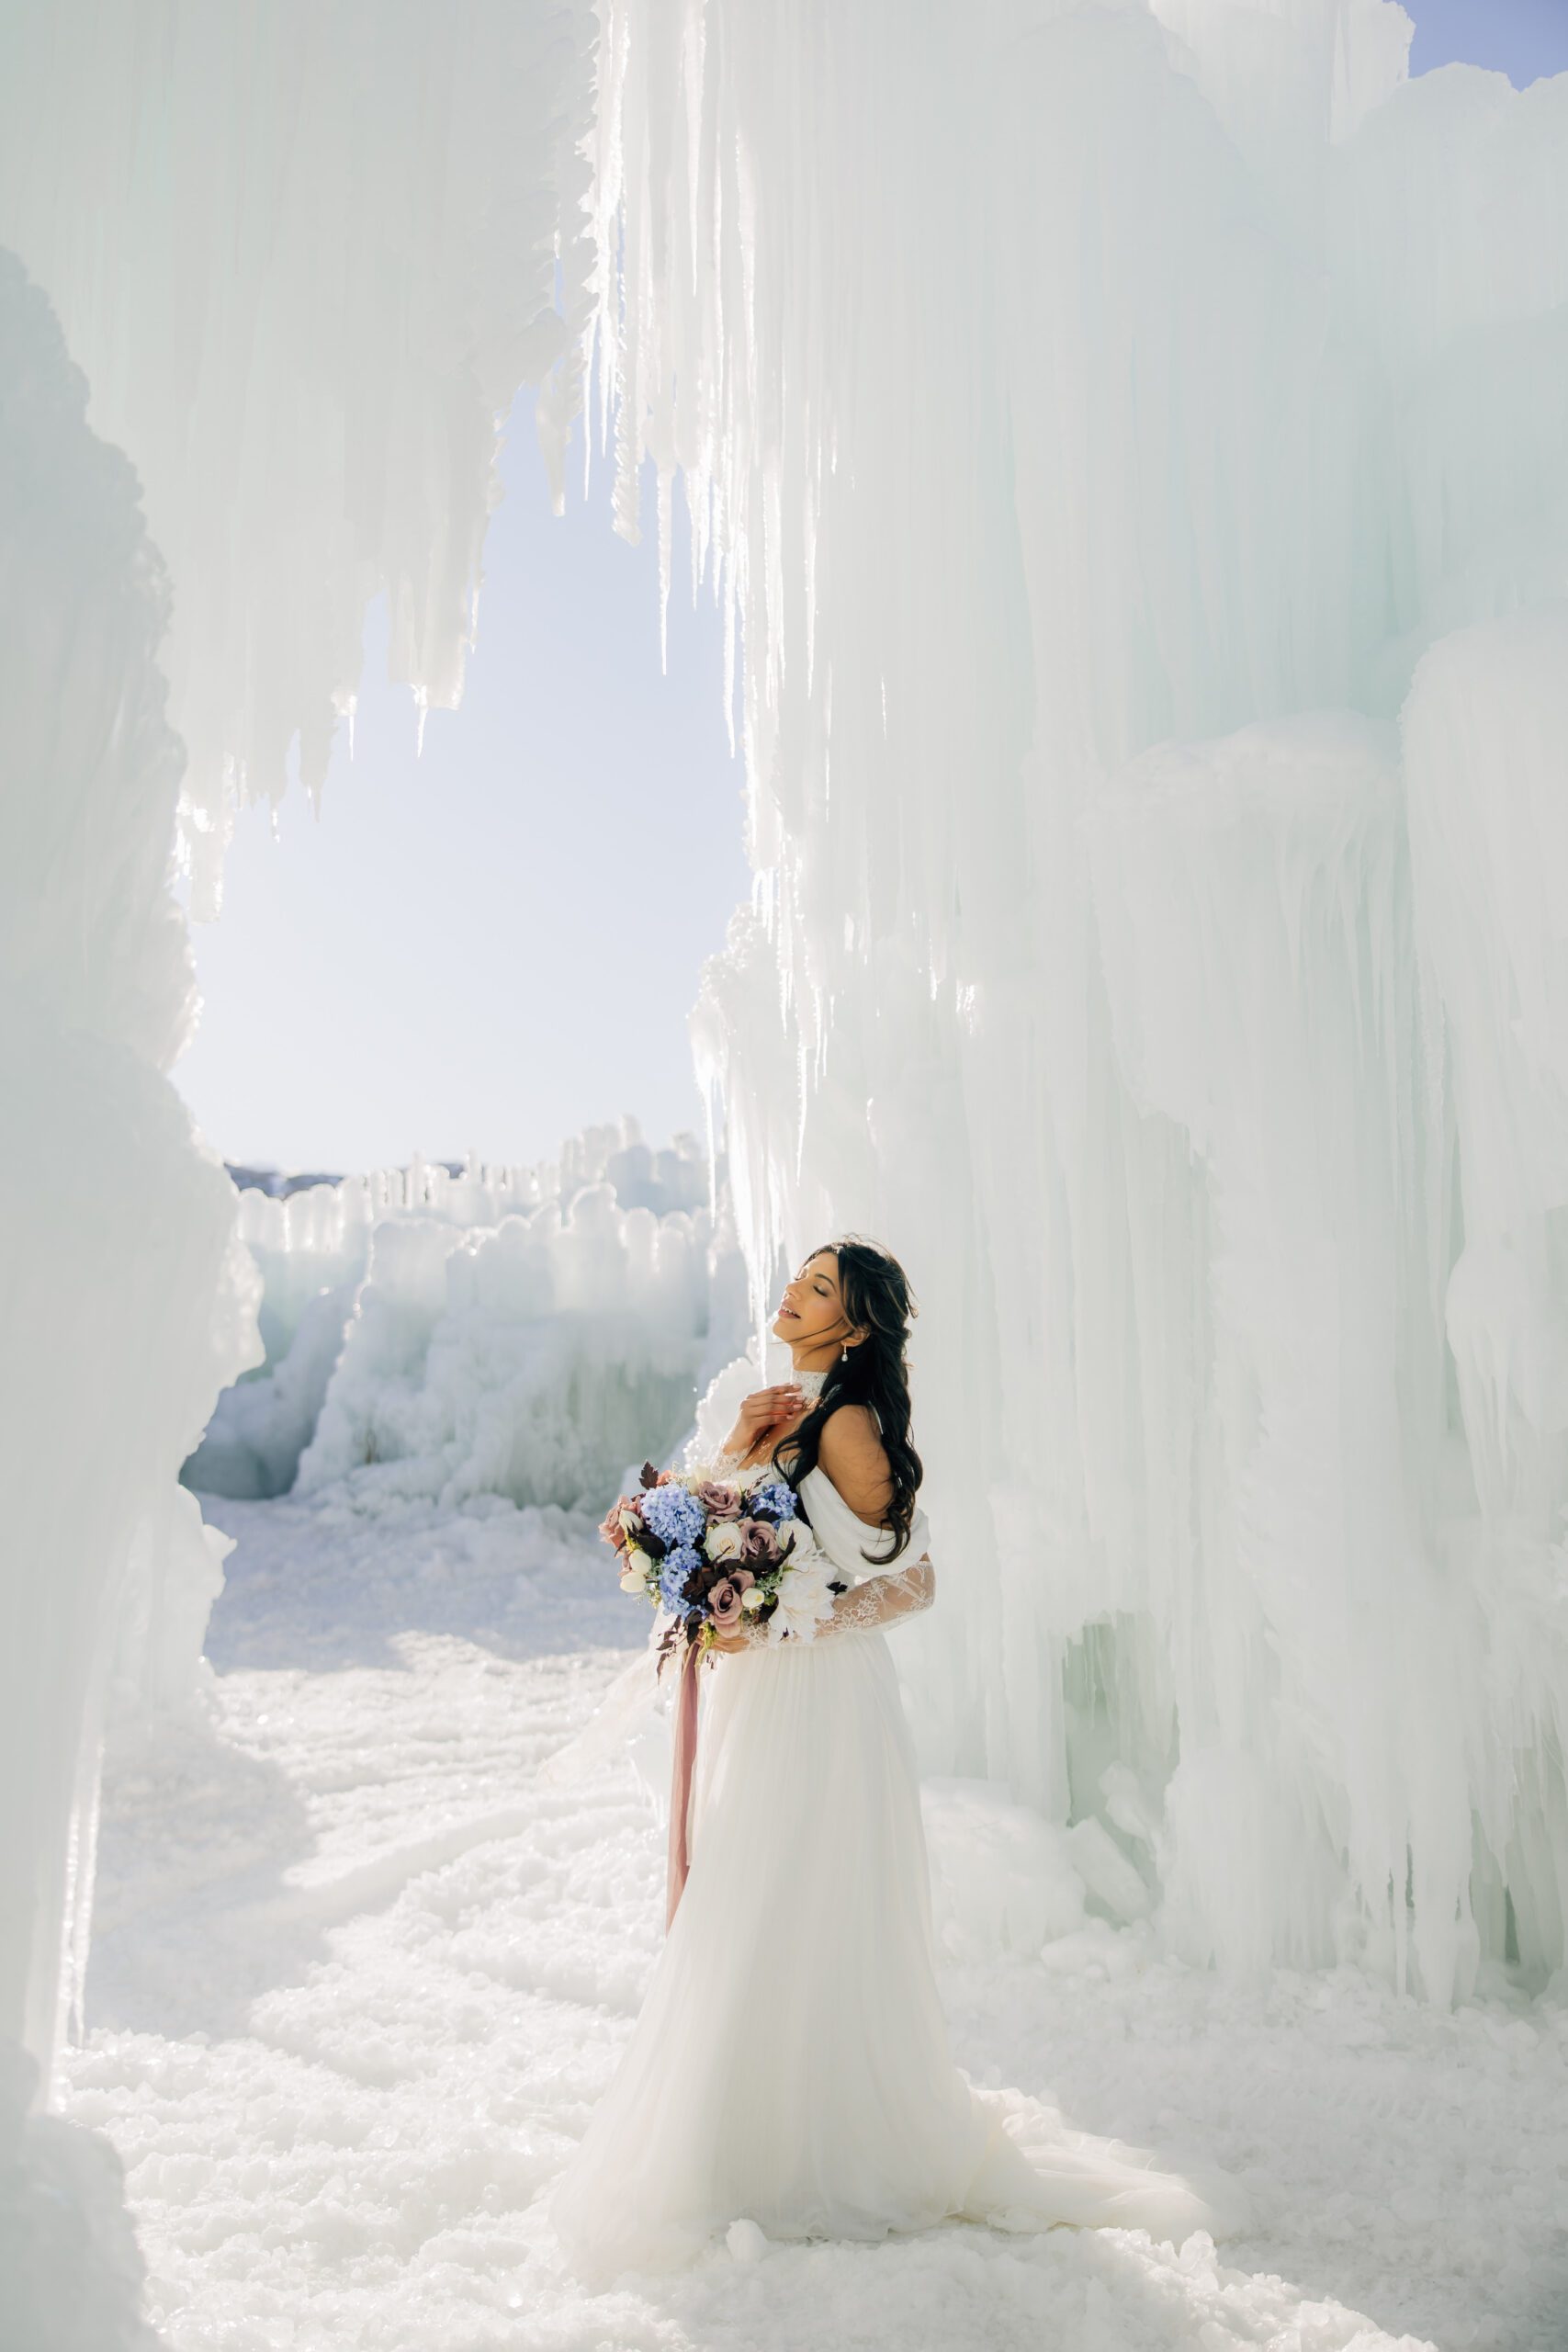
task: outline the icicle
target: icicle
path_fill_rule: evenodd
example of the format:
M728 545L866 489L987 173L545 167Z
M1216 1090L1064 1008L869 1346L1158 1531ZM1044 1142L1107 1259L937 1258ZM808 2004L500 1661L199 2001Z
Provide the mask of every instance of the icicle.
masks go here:
M672 475L662 467L658 474L657 495L660 650L661 674L668 676L668 616L671 571Z
M297 730L314 741L358 673L364 609L381 585L392 600L394 678L423 683L437 708L459 701L501 416L524 379L540 382L546 463L555 470L580 391L577 358L592 283L581 164L571 143L592 119L592 0L471 0L455 17L409 0L343 0L303 9L238 0L220 12L172 0L153 39L143 17L107 0L61 0L8 45L0 86L0 234L48 291L91 387L93 429L130 455L175 593L164 650L172 721L186 744L195 912L210 916L237 805L281 786L284 747Z

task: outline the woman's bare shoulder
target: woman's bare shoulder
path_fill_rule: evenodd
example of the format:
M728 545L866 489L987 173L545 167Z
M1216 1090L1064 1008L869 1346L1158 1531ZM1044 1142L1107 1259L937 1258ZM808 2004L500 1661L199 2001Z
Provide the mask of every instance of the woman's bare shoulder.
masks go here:
M847 1401L834 1409L823 1423L819 1443L819 1461L851 1510L877 1521L893 1490L888 1461L874 1412L865 1405Z
M879 1424L872 1408L866 1404L846 1400L831 1407L822 1424L821 1441L824 1446L830 1444L840 1449L870 1446L882 1451Z

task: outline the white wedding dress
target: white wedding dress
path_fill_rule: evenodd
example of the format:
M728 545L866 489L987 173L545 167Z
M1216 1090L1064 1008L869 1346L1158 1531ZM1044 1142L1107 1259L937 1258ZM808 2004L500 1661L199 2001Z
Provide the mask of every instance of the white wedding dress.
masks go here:
M1158 2170L1136 2150L1067 2129L1056 2109L1018 2092L979 2090L953 2063L935 1979L930 1883L915 1756L886 1630L935 1597L926 1514L917 1510L910 1545L889 1572L877 1573L860 1554L886 1552L889 1536L855 1516L819 1466L799 1484L816 1538L853 1588L813 1641L762 1642L703 1668L699 1745L690 1814L690 1872L628 2047L554 2194L549 2212L572 2268L587 2282L684 2264L737 2220L754 2222L770 2237L874 2240L961 2217L1029 2232L1058 2224L1139 2226L1177 2243L1199 2226L1219 2233L1240 2220L1240 2199L1219 2175L1207 2187Z

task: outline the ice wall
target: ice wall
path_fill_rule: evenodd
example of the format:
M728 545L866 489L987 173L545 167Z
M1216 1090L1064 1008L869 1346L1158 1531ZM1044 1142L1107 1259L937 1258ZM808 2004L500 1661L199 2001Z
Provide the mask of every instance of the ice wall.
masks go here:
M4 1495L6 1641L0 1645L0 2106L47 2086L50 2054L86 1952L99 1732L121 1618L134 1598L142 1616L123 1668L133 1689L178 1642L190 1500L176 1477L220 1388L252 1359L244 1317L214 1312L236 1295L231 1186L164 1075L181 1043L195 993L183 920L169 891L181 750L167 723L156 654L167 616L168 577L147 537L131 466L86 428L86 389L45 297L10 254L0 254L0 649L5 775L0 798L0 1172L5 1312L0 1320L0 1495Z
M196 911L213 912L235 801L279 792L292 766L318 789L336 718L352 710L367 602L388 596L394 666L421 707L455 701L473 619L498 422L525 377L537 383L540 439L558 478L580 384L580 335L591 279L580 137L591 98L592 18L585 0L479 0L452 15L403 0L243 0L233 6L70 0L6 11L0 24L0 229L41 292L6 266L3 385L7 530L0 568L6 667L3 940L6 1212L4 1227L8 1643L0 1671L1 2027L44 2062L24 2095L45 2097L62 1985L69 2004L85 1951L99 1717L107 1685L121 1714L148 1723L198 1703L199 1639L224 1550L175 1480L221 1386L254 1359L254 1267L231 1237L232 1190L163 1079L195 1012L183 920L167 890L175 856L191 871Z
M604 1508L628 1463L668 1452L692 1421L695 1394L745 1344L746 1277L721 1181L714 1214L708 1164L690 1136L655 1151L629 1117L573 1140L556 1162L451 1172L424 1163L303 1188L279 1199L254 1190L242 1194L239 1227L264 1288L260 1315L268 1363L225 1392L184 1476L197 1490L257 1497L337 1485L354 1507L370 1511L418 1498L453 1506L473 1493L503 1493L517 1502Z
M623 515L644 453L658 460L661 526L679 475L743 662L752 898L706 972L693 1035L727 1129L759 1332L782 1264L846 1225L883 1234L914 1278L919 1430L950 1601L902 1655L929 1766L999 1777L1059 1819L1095 1825L1109 1907L1152 1907L1170 1948L1246 1968L1358 1955L1438 2001L1506 1958L1539 1983L1563 1960L1564 1203L1560 743L1568 502L1568 76L1523 92L1471 68L1404 79L1409 21L1384 0L989 1L960 11L806 4L782 22L739 0L606 0L596 181L608 272L595 327L620 415Z
M538 386L541 442L558 481L577 392L577 324L590 277L578 142L591 101L591 13L586 0L469 0L454 11L406 0L228 0L218 9L179 1L55 0L9 12L0 41L0 232L51 295L90 385L93 429L131 454L176 592L164 658L174 725L188 748L181 826L198 913L215 910L236 801L281 795L293 758L308 788L320 791L337 717L353 711L367 604L384 593L390 611L390 670L423 707L457 703L491 508L498 424L524 380Z

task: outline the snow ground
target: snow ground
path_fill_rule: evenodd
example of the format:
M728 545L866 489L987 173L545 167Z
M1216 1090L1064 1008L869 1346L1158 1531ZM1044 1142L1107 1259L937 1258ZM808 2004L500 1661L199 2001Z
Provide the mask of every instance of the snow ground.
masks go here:
M1074 2124L1235 2169L1254 2193L1260 2233L1219 2250L1200 2235L1177 2253L1134 2232L1010 2237L962 2224L880 2246L775 2246L744 2263L723 2248L686 2276L589 2299L561 2270L542 2205L627 2034L660 1940L663 1843L635 1770L620 1760L575 1788L536 1789L534 1768L585 1715L646 1623L620 1595L584 1520L486 1498L454 1515L414 1507L367 1519L327 1494L301 1502L205 1504L238 1542L209 1638L221 1737L187 1735L107 1778L85 2044L61 2058L61 2111L113 2140L149 2270L147 2312L175 2352L712 2352L891 2346L902 2352L1412 2351L1562 2352L1568 2329L1568 2008L1526 2005L1503 1983L1458 2013L1434 2014L1348 1971L1240 1986L1156 1961L1132 1934L1078 1940L1041 1960L948 1967L944 1984L958 2058L976 2075L1056 2098Z

